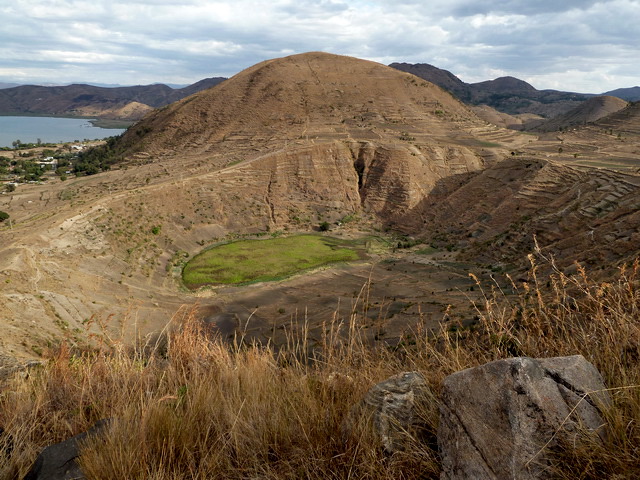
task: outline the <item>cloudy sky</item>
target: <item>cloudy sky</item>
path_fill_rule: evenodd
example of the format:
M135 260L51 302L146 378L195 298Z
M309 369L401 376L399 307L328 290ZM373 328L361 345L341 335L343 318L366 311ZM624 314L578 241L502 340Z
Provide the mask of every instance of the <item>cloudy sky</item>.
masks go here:
M270 0L266 1L238 0L2 0L0 7L0 82L31 83L58 83L85 82L128 85L156 83L189 84L206 77L232 75L260 61L307 51L325 51L368 59L387 64L393 62L428 63L448 70L469 83L510 75L526 80L539 89L550 88L596 94L616 88L640 85L640 0L498 0L483 2L476 0Z

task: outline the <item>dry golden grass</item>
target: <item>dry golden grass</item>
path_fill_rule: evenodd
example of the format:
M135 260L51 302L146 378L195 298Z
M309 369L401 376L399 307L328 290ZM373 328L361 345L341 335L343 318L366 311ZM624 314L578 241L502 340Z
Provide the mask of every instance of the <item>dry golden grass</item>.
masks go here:
M438 333L417 326L396 349L370 348L361 335L359 305L344 323L335 318L327 322L322 350L310 353L303 328L299 336L292 335L289 347L278 351L268 346L246 345L240 337L230 346L198 323L193 310L185 310L172 321L180 327L167 334L167 347L131 350L114 340L86 352L73 352L61 345L40 368L6 382L0 397L0 425L6 432L0 439L0 478L18 478L26 473L40 449L85 430L101 418L115 419L103 432L86 443L80 463L90 479L275 478L437 478L439 474L438 454L429 446L409 439L405 452L386 455L364 420L347 434L341 426L351 410L373 384L399 371L419 370L436 394L445 375L499 358L521 355L536 357L582 354L600 370L612 392L613 406L605 414L612 432L604 445L587 440L555 452L559 478L639 478L640 470L640 264L620 269L618 277L606 283L592 281L583 270L571 278L556 270L543 281L533 260L530 281L517 286L517 295L502 295L498 284L477 307L480 321L474 328L459 328L445 323ZM434 434L438 424L437 404L422 412L427 429ZM553 270L552 260L544 264Z

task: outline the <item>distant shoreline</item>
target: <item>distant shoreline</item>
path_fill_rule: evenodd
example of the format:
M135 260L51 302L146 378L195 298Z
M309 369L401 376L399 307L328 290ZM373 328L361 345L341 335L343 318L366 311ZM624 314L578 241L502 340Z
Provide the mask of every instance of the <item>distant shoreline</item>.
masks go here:
M89 121L93 126L108 129L126 129L135 123L135 121L119 119L97 119L91 116L87 116L58 114L34 113L29 113L21 112L17 113L9 112L0 112L0 117L35 117L58 118L83 119Z
M0 147L11 147L18 139L21 144L58 143L77 142L96 139L102 139L122 134L126 131L127 125L123 125L121 121L115 120L109 120L81 117L43 115L33 116L23 114L18 116L10 115L0 115Z

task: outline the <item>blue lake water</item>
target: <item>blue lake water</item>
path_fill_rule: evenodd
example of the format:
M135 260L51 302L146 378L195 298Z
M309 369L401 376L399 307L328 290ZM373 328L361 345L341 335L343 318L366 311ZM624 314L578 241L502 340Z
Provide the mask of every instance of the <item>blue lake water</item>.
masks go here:
M36 143L39 138L44 143L56 143L100 139L121 134L125 129L108 129L95 127L87 119L78 119L47 117L7 116L0 116L0 147L11 147L14 141L19 140L24 143Z

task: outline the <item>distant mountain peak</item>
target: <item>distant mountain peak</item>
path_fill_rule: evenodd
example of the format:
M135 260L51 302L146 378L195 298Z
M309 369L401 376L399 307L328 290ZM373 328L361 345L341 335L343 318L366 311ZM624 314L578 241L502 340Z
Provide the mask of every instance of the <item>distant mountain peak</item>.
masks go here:
M499 77L495 79L471 84L474 86L484 89L490 89L499 92L503 91L516 92L524 92L531 93L539 91L527 82L511 76L505 76L503 77Z
M586 95L550 90L541 91L524 81L511 76L506 76L486 81L469 84L464 82L450 72L427 64L394 63L389 66L413 74L431 82L447 90L460 100L470 105L487 105L503 113L514 115L527 113L549 118L565 113L578 105L590 96Z
M621 88L606 92L602 94L604 95L614 96L622 99L626 101L640 101L640 86L635 86L628 88Z

